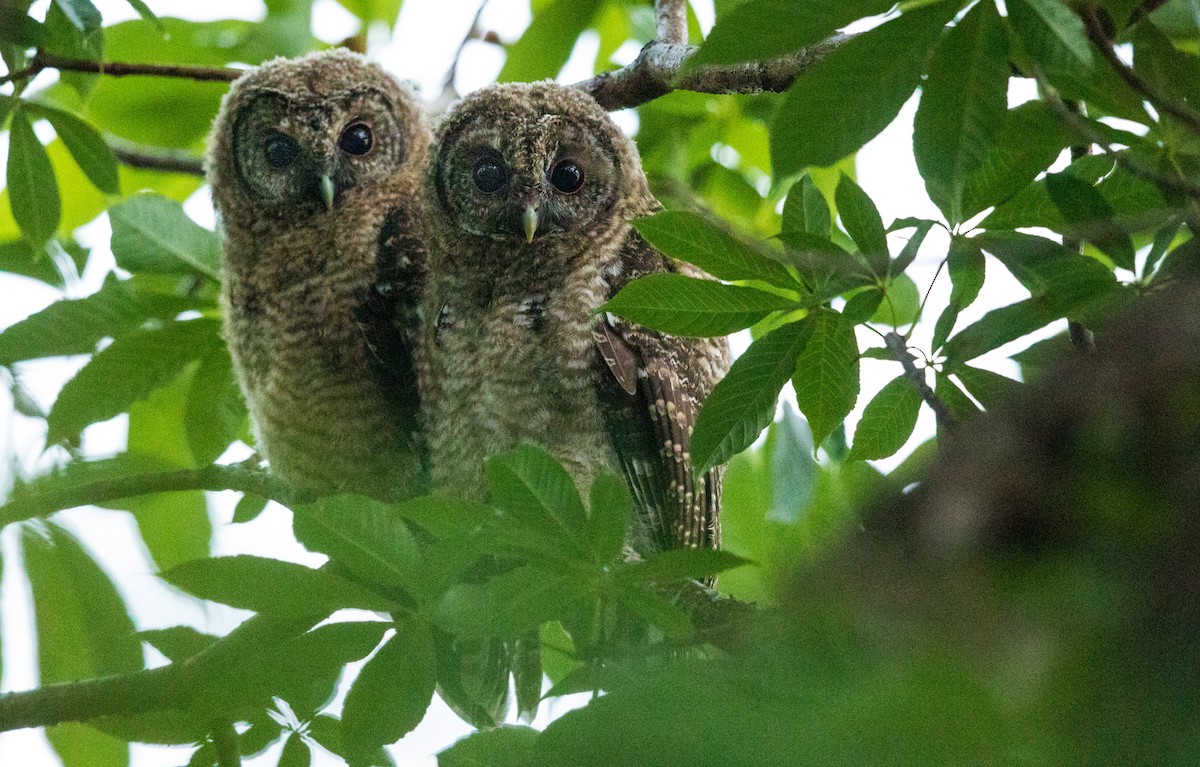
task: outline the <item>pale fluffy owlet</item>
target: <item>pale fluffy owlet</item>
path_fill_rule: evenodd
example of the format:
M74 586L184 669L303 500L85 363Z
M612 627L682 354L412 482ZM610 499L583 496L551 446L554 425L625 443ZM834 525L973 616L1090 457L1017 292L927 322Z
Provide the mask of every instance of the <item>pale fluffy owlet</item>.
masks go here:
M461 495L484 497L483 459L527 440L545 446L564 464L584 491L599 468L622 472L631 486L638 515L629 543L641 555L672 547L717 545L720 470L697 476L690 458L690 434L701 403L729 364L726 342L666 336L610 316L594 316L593 311L635 277L660 272L700 273L659 253L639 236L629 221L657 210L634 146L596 102L580 90L545 82L491 86L468 96L451 109L436 130L425 197L431 275L424 298L426 329L421 351L422 376L430 382L422 400L434 488Z
M224 288L225 334L250 410L258 442L273 471L305 491L349 490L385 497L408 495L421 489L417 418L418 394L413 353L425 267L425 249L415 208L431 135L415 96L381 69L355 54L338 50L266 63L236 80L223 102L211 137L208 176L224 237Z

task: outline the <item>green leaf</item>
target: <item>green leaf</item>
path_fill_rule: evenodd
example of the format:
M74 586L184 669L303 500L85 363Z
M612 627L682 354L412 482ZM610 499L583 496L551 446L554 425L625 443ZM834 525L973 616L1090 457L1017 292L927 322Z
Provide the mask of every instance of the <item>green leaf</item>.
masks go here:
M113 231L111 246L119 266L131 272L177 274L199 273L217 280L222 251L217 236L192 221L178 203L157 194L143 193L127 198L108 209Z
M986 408L991 410L1015 396L1024 388L1021 383L1012 379L989 370L968 365L961 365L955 369L955 374L971 394Z
M135 296L126 284L110 274L98 292L85 298L61 300L9 327L0 334L0 365L10 365L15 362L46 357L92 353L99 341L105 337L118 336L137 327L147 316L146 308Z
M886 12L893 4L890 0L852 0L832 3L821 0L749 0L727 14L721 14L701 49L686 63L685 71L693 71L701 66L757 61L782 56L823 40L853 21Z
M529 767L535 743L539 734L537 730L521 726L502 726L492 730L476 732L457 742L452 746L438 754L438 767Z
M162 23L149 7L143 0L126 0L130 4L143 20L154 23L161 29L165 31L165 27Z
M913 147L916 161L930 196L953 226L965 219L962 201L964 189L971 174L982 167L995 142L1007 104L1007 88L1009 73L1008 43L1001 20L993 4L984 2L977 5L946 35L933 56L914 123Z
M828 167L859 149L892 121L919 83L926 55L943 27L957 9L957 4L941 2L910 11L846 42L805 72L789 89L771 127L771 150L773 173L777 179L798 173L808 166Z
M19 108L13 112L9 132L9 149L6 180L12 214L25 238L35 247L40 246L53 236L58 227L61 216L61 204L55 175L45 148L38 139L24 110Z
M347 693L342 718L343 743L352 762L369 757L380 747L394 742L412 730L421 722L434 694L437 664L433 640L426 624L413 620L397 621L397 632L365 665Z
M266 507L268 501L264 498L251 493L245 493L236 505L233 516L232 523L237 524L252 521L258 517Z
M795 289L796 283L784 266L733 235L718 223L694 213L678 211L666 211L650 217L638 219L633 222L636 229L650 244L668 256L692 263L719 280L762 280L775 285Z
M796 234L806 234L825 239L829 238L832 224L828 203L809 175L805 175L801 180L794 184L785 201L782 217L782 231L783 235Z
M1004 115L989 151L974 171L968 173L963 180L961 196L961 216L966 219L989 207L1003 203L1026 187L1038 174L1052 163L1071 142L1071 137L1050 105L1043 101L1035 100L1016 107Z
M1016 36L1020 50L1037 64L1045 78L1067 99L1082 100L1096 105L1109 114L1137 121L1148 120L1140 98L1094 51L1081 21L1074 11L1058 0L1014 0L1006 5L1009 27Z
M184 661L204 651L220 638L201 632L189 626L180 625L162 629L140 631L137 635L139 639L151 645L173 663Z
M47 119L80 168L97 189L107 194L119 194L120 190L117 160L112 150L94 127L84 120L69 112L48 106L30 103L25 107L30 113Z
M507 512L512 518L530 529L538 531L581 554L590 550L584 538L587 522L582 501L573 480L560 463L541 448L527 444L487 459L485 470L493 504Z
M322 498L313 503L296 508L293 517L293 526L297 539L309 549L327 554L358 581L387 589L402 588L411 590L421 581L421 554L415 539L405 523L390 505L361 496L341 495Z
M906 274L900 274L886 283L883 289L883 301L869 321L894 327L899 327L915 321L920 307L921 295L913 279Z
M979 412L979 408L971 400L963 390L949 377L943 374L937 374L934 391L939 400L947 407L954 418L959 422L964 422L971 418Z
M532 21L520 39L508 48L508 56L496 81L501 82L523 81L528 82L555 77L569 58L578 37L590 24L600 4L600 0L554 0L537 11Z
M517 637L548 621L561 618L580 608L592 595L588 587L573 575L554 572L535 565L526 565L511 570L489 580L482 586L463 584L453 587L447 592L437 607L437 615L440 623L453 633L468 637Z
M182 322L173 322L160 329L139 330L121 337L100 352L63 387L49 415L47 441L53 443L75 436L86 426L118 415L159 387L175 379L187 364L220 343L219 322L211 318Z
M74 27L85 36L89 36L100 29L102 24L101 14L89 0L54 0L54 4L59 8Z
M796 369L796 359L804 349L812 332L813 323L802 321L785 325L756 340L733 364L729 372L715 387L703 405L694 430L691 453L698 474L726 461L749 446L774 418L777 395Z
M855 406L859 392L859 351L852 324L836 312L828 309L818 309L813 312L808 322L811 326L810 337L802 352L796 357L792 379L800 411L805 415L812 430L812 440L820 445Z
M699 580L748 564L747 560L728 551L699 548L680 548L653 553L641 561L626 563L616 570L617 577L626 581L636 583L656 583L661 584L685 580Z
M882 276L887 274L888 264L888 251L886 235L880 215L874 204L862 189L848 176L842 175L836 190L836 202L841 220L847 232L857 245L861 254L865 256L874 274Z
M977 243L970 239L956 236L952 239L947 260L949 276L952 282L952 290L950 300L936 324L931 347L935 350L941 349L952 330L960 312L975 301L984 283L986 267L986 260Z
M186 402L185 419L187 443L197 463L205 464L213 462L236 440L245 432L248 416L246 404L235 378L229 353L223 344L213 347L201 361L192 379Z
M812 432L807 422L786 402L783 407L783 418L772 427L766 447L770 463L771 485L771 501L765 515L766 519L793 525L807 509L813 493L819 467L814 458L815 446Z
M693 632L693 626L686 610L649 588L632 584L623 584L616 590L619 602L636 615L647 621L672 639L681 640L689 638Z
M1056 173L1047 175L1045 180L1047 192L1067 224L1068 235L1087 241L1112 258L1115 265L1133 271L1135 255L1133 243L1129 233L1114 220L1114 211L1107 201L1094 186L1080 179L1065 173Z
M864 460L885 458L892 455L902 447L911 435L916 423L921 404L921 397L906 377L902 375L886 384L866 408L855 432L854 441L847 460Z
M104 58L104 35L99 33L100 20L98 16L94 17L95 26L90 29L81 30L76 20L71 18L62 3L52 2L47 10L42 26L38 48L44 52L72 59L100 60ZM59 72L59 78L65 88L73 90L72 99L87 99L100 78L97 74L65 70Z
M312 756L308 745L298 732L291 732L286 741L276 767L310 767Z
M900 254L889 264L887 275L894 278L902 274L915 259L921 246L929 232L937 222L929 220L919 220L912 220L911 225L915 227L915 231L903 248ZM905 226L898 226L895 221L888 231L896 231L907 227L910 223L905 221Z
M597 311L608 311L649 328L674 335L701 337L723 336L754 325L772 312L796 307L795 300L752 288L725 284L712 280L689 277L677 274L653 274L632 281Z
M175 566L161 575L164 580L195 596L239 608L281 616L305 616L317 612L324 613L343 608L355 607L363 609L387 611L395 607L394 603L355 583L328 572L285 561L246 555L240 555L198 560Z
M875 287L869 287L855 293L852 297L848 299L842 313L845 320L852 325L869 321L877 311L884 297L883 291Z
M586 537L598 563L608 563L615 559L623 550L631 518L632 500L627 484L623 478L613 473L601 472L594 478L590 491Z
M55 524L23 528L21 539L25 567L32 591L38 639L38 670L41 684L46 685L141 670L143 661L140 643L134 633L134 627L115 588L107 576L72 535ZM67 767L128 765L128 745L83 725L69 724L47 729L47 736Z
M129 747L128 743L87 725L67 722L46 728L45 733L47 739L59 757L63 767L127 767L130 762Z

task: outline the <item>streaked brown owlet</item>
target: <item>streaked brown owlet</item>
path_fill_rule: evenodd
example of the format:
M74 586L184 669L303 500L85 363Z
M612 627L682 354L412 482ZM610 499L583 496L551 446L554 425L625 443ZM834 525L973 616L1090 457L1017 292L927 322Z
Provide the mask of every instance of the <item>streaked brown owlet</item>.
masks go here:
M268 62L237 79L223 101L210 141L208 176L224 237L224 286L225 333L256 432L259 447L276 473L305 491L348 490L387 498L422 490L414 350L419 319L419 297L425 278L425 248L415 207L431 134L415 96L380 68L347 51L339 50Z
M726 342L666 336L594 311L631 279L655 272L699 272L663 256L642 239L628 222L659 209L649 190L635 146L591 97L574 88L546 83L491 85L452 106L435 132L425 193L431 276L424 296L426 335L421 345L424 414L434 488L477 498L485 495L483 459L527 440L548 447L585 490L599 468L623 473L633 491L637 513L629 543L640 554L681 546L716 546L719 533L720 469L696 477L690 454L690 435L700 404L729 365Z

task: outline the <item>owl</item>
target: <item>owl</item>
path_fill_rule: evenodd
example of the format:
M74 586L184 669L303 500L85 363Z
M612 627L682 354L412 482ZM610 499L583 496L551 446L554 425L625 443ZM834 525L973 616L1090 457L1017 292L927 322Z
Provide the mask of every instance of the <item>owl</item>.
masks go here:
M699 406L729 364L725 340L691 339L664 335L594 311L632 279L659 272L701 273L660 254L637 234L629 220L657 211L634 145L591 97L574 88L546 83L491 85L453 105L435 131L424 198L431 274L423 301L426 321L419 365L427 385L422 410L429 442L431 477L434 488L478 498L485 497L484 458L527 441L545 445L584 489L600 469L622 473L632 489L637 515L628 540L632 555L685 546L715 547L719 536L720 469L696 476L690 454L690 436Z
M355 491L386 498L412 494L423 489L418 416L419 398L414 355L425 270L425 249L416 206L430 139L427 121L413 94L378 67L350 52L339 50L268 62L238 78L224 99L211 136L206 169L224 240L223 285L224 330L240 385L247 399L259 447L273 470L303 492Z

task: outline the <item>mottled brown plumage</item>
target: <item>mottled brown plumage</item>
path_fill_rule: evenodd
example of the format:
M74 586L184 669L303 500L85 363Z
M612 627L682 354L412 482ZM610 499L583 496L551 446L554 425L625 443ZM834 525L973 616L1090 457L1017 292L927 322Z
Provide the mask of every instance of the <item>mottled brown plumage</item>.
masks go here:
M668 337L593 311L634 277L657 272L695 270L665 258L640 238L628 221L656 210L634 145L591 98L577 90L549 83L494 85L472 94L451 109L436 132L425 197L431 276L424 302L427 324L421 352L425 416L434 486L461 495L484 497L483 460L524 440L543 444L566 465L582 488L602 467L623 472L634 491L639 522L629 540L641 554L677 546L717 545L720 470L695 477L689 451L691 429L702 400L728 365L725 342Z
M415 96L379 68L344 50L266 63L236 81L224 101L211 138L208 174L224 237L224 285L225 333L255 426L259 446L273 470L305 491L351 490L385 497L410 494L421 488L417 428L418 393L412 348L418 323L418 297L424 278L424 244L414 207L430 136Z

